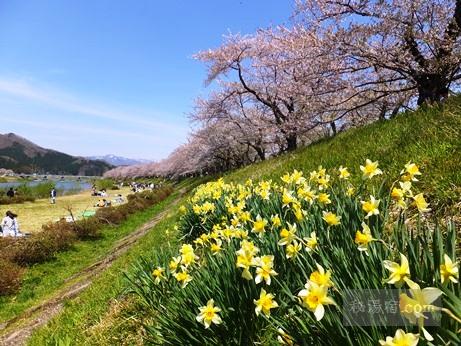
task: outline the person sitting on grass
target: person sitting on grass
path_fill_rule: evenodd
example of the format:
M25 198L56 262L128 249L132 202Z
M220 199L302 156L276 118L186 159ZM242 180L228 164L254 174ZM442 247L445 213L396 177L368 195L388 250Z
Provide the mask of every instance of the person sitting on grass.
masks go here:
M97 207L106 207L111 206L111 202L105 199L99 199L98 203L94 206Z
M121 204L125 201L124 200L121 194L118 194L115 199L114 202L114 203Z
M7 192L6 194L9 198L13 198L15 196L15 192L11 186L10 188Z
M16 214L12 213L11 211L7 211L5 216L2 221L1 225L3 233L3 237L20 237L24 236L24 234L20 232Z

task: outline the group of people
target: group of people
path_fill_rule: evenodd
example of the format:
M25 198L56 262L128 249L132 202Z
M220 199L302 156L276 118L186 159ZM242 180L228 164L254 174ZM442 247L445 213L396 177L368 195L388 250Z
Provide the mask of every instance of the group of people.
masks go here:
M23 237L24 235L19 229L19 224L17 220L17 215L10 211L7 211L5 216L2 221L0 227L0 235L3 237Z
M130 185L131 191L135 193L144 191L145 190L153 190L159 187L159 185L158 184L150 183L145 183L131 182Z
M106 199L99 199L97 203L93 206L101 208L103 207L107 207L111 206L111 201Z
M107 197L108 196L106 190L107 189L103 189L99 191L97 191L95 186L93 184L91 196Z

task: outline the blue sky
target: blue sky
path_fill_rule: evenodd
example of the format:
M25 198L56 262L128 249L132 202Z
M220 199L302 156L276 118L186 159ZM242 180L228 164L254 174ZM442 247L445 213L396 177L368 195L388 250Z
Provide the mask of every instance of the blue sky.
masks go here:
M209 92L203 85L206 73L204 66L191 58L198 51L219 46L225 33L253 33L257 28L287 22L293 7L292 0L116 0L86 0L72 1L52 0L0 1L0 133L15 132L43 146L76 155L88 155L115 154L135 158L160 159L167 156L174 148L185 141L189 128L187 113L191 111L194 99Z

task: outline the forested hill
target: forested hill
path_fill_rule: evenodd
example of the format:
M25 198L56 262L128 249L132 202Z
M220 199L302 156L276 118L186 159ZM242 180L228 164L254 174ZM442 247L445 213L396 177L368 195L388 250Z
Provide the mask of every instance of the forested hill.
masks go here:
M28 140L13 133L0 135L0 168L10 169L18 173L32 174L30 173L49 174L76 175L82 175L99 176L113 167L104 161L95 160L91 160L81 157L76 157L53 150L43 148L35 144Z

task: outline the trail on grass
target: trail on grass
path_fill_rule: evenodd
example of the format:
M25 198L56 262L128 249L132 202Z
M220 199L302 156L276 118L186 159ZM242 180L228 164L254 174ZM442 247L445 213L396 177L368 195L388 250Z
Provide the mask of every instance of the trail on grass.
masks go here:
M180 191L179 197L174 200L161 212L152 219L140 227L130 234L118 241L108 254L102 259L85 268L65 281L73 283L58 291L56 295L49 299L27 310L20 315L0 325L0 332L8 328L8 332L4 335L0 337L0 345L5 346L12 346L25 345L27 340L31 335L34 330L45 325L62 310L66 300L75 298L87 287L91 284L96 276L111 266L114 261L129 250L137 241L145 235L159 222L164 218L179 201L185 191Z

